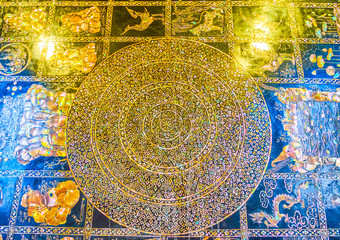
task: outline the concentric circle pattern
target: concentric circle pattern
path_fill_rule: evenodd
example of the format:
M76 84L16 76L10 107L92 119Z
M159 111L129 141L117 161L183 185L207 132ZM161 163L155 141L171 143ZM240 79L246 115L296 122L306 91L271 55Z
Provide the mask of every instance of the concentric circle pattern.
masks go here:
M260 91L250 77L243 72L227 55L207 45L190 41L174 40L156 40L132 45L115 53L97 67L82 84L69 114L67 129L67 145L69 162L76 180L87 198L103 213L122 225L142 231L157 234L181 234L200 230L218 223L236 211L250 196L259 183L268 162L271 138L269 114Z

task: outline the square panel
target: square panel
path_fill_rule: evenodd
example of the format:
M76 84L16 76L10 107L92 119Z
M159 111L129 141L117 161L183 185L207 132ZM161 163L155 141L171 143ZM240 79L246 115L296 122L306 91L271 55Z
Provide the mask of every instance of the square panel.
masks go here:
M87 200L79 190L76 184L72 179L54 178L32 178L26 177L24 180L19 202L18 215L16 223L17 226L46 226L73 227L83 227L85 221Z
M43 64L43 75L48 76L54 75L71 76L78 76L85 75L92 71L95 66L102 60L103 56L103 42L48 42L47 52Z
M293 229L297 228L302 229L312 229L319 228L318 210L316 204L316 196L315 187L313 181L306 179L302 180L294 179L264 179L258 188L247 203L248 223L248 228L267 228L280 229L288 228Z
M263 93L267 103L271 117L272 124L275 128L272 133L273 143L269 165L267 172L293 172L300 173L323 172L330 172L334 173L339 171L338 148L337 142L338 140L337 130L338 126L338 111L339 103L330 99L319 99L320 95L331 95L336 93L337 85L331 87L323 85L282 84L266 84L261 86L263 87Z
M140 6L136 7L124 6L116 6L118 7L113 7L111 36L137 37L148 36L164 36L165 32L164 23L165 16L164 15L164 6Z
M255 6L257 7L234 6L232 9L234 29L234 33L236 37L263 38L290 38L291 36L290 25L289 20L288 9L284 7L263 7Z
M89 37L102 36L104 35L106 20L107 7L99 6L65 6L61 7L56 7L55 12L53 19L52 31L52 35L56 36L69 37L73 36L82 37Z
M281 43L273 44L262 42L254 42L252 43L246 42L242 43L236 43L234 47L234 54L235 58L248 72L254 76L273 77L279 77L292 78L297 77L296 64L296 58L294 52L293 44Z
M300 44L302 55L303 68L305 77L309 78L313 78L338 79L340 76L340 45L336 44Z
M1 25L1 36L6 37L21 37L25 36L36 37L46 35L47 19L49 12L49 7L41 6L24 7L14 6L8 7L2 7L0 13L0 17L3 21L0 21Z
M225 34L224 11L223 7L199 6L181 7L174 6L172 9L172 19L171 23L173 36L192 36L201 37L224 36Z
M69 170L65 153L62 149L65 144L64 139L64 131L60 131L66 122L59 121L60 129L55 124L48 125L47 118L56 120L56 116L63 118L61 113L66 100L63 96L72 96L72 91L75 92L75 89L71 88L69 84L63 83L20 82L19 82L16 81L12 82L0 82L0 92L2 96L0 103L0 170L49 170ZM48 111L45 106L47 93L50 95L49 104L52 104L51 99L55 100L54 106L59 103L58 110ZM37 94L45 96L36 101ZM50 125L50 130L46 130ZM58 99L54 98L58 95ZM58 153L54 152L58 149ZM45 121L41 120L45 118Z
M338 27L338 18L337 20L339 9L337 8L296 8L296 19L298 30L299 37L304 38L320 38L318 39L327 38L339 38Z

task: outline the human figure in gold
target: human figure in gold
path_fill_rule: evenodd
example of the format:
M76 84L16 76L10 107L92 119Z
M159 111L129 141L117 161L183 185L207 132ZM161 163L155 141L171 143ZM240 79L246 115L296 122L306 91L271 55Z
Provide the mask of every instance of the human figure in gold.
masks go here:
M120 35L124 35L127 31L131 30L142 31L146 30L155 20L161 20L163 24L164 20L164 15L162 14L150 14L146 8L144 8L144 12L138 12L133 10L126 7L126 8L130 15L134 18L138 18L138 16L141 20L141 23L133 26L128 25L125 29L125 31Z

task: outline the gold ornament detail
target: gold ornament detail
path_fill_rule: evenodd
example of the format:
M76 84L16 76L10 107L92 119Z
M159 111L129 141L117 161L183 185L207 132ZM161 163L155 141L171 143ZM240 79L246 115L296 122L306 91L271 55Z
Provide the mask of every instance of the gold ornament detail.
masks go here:
M153 22L157 20L161 20L164 25L164 14L150 14L150 12L145 8L144 7L144 12L138 12L133 10L126 7L126 8L130 15L134 18L140 18L141 21L140 24L138 24L131 26L128 25L125 29L123 33L120 35L124 35L127 32L131 30L142 31L146 30Z
M38 34L39 34L43 32L45 28L46 16L47 15L44 9L45 8L37 8L30 11L24 11L19 14L13 14L9 13L5 14L4 18L4 22L5 26L4 27L5 31L28 32L26 33L32 32Z
M132 45L117 52L100 64L83 82L78 92L68 116L67 135L67 148L68 160L76 180L87 198L107 216L120 224L145 232L168 235L179 234L197 231L216 224L235 212L250 196L259 183L268 162L271 142L270 122L267 108L260 91L250 77L229 56L210 46L193 41L161 39Z
M76 47L67 49L62 51L58 51L51 56L48 60L51 65L56 68L60 70L66 69L72 71L76 71L84 73L89 73L94 67L96 63L97 59L97 54L96 50L95 43L91 43L83 47Z
M100 11L97 6L94 6L78 12L70 13L68 13L61 16L61 20L63 27L64 27L68 28L71 32L76 33L87 32L92 33L96 33L100 31L101 27L100 15Z
M200 36L204 33L208 33L212 31L218 32L218 34L223 34L223 11L221 8L203 7L190 6L183 9L179 9L178 7L174 7L174 11L173 15L175 17L172 21L172 30L173 34L184 32L190 32L196 36Z
M38 190L31 190L26 193L22 196L21 202L21 206L27 208L28 217L29 216L33 217L36 223L44 223L55 226L60 225L66 223L67 217L71 212L71 210L79 200L80 196L80 192L75 182L71 181L66 181L58 184L57 187L51 189L47 192L43 194Z

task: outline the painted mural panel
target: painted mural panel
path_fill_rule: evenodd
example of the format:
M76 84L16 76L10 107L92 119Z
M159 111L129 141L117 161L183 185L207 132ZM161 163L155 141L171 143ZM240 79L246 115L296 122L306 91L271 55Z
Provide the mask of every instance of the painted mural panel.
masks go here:
M96 1L30 1L2 0L0 7L0 240L118 240L185 239L202 240L249 239L253 240L340 239L340 81L340 43L339 39L340 11L337 2L332 0L246 1L173 1L116 1L110 0Z

